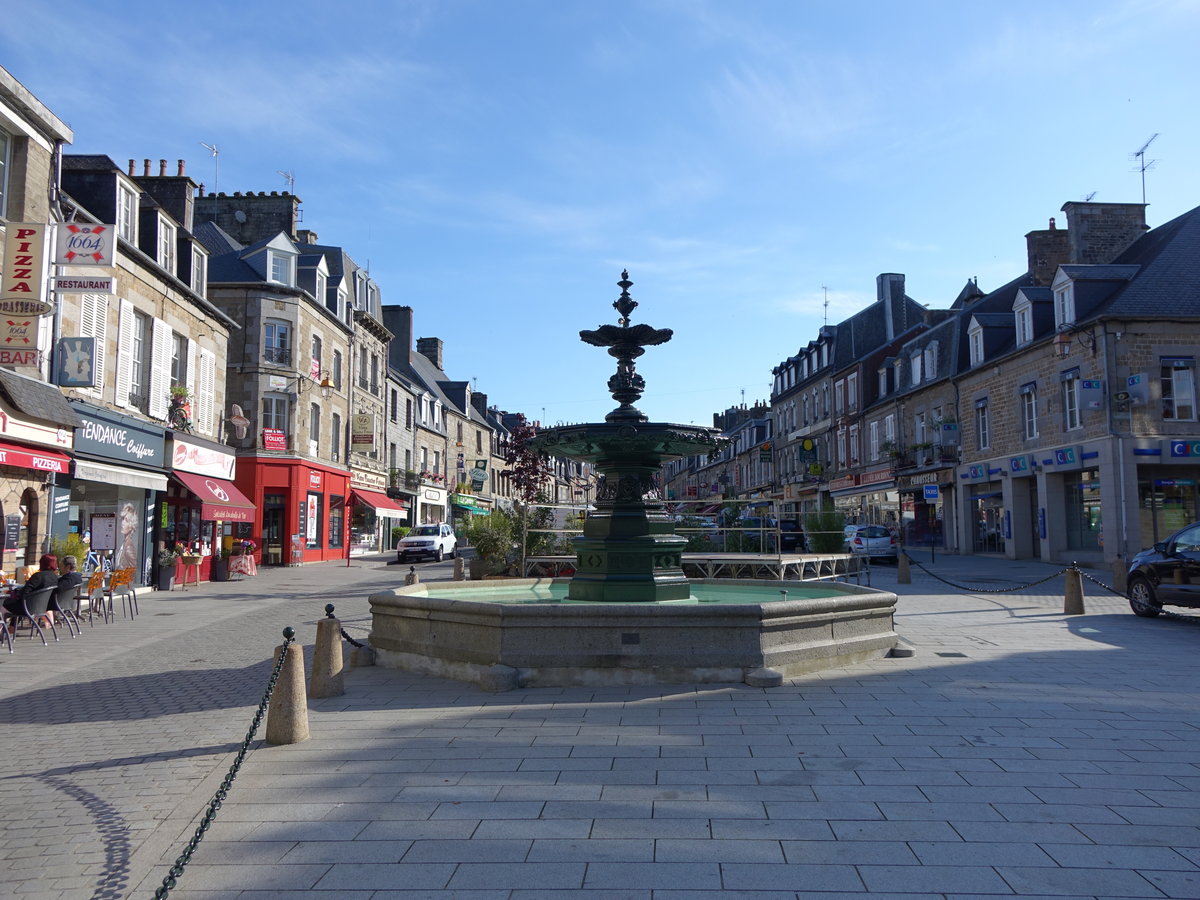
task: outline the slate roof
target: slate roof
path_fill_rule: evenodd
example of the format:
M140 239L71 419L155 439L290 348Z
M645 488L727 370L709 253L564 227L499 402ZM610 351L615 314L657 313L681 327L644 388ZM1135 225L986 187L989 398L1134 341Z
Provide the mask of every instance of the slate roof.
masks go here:
M20 412L33 418L71 428L82 427L83 423L60 390L54 386L7 369L0 368L0 388L16 408Z
M1098 312L1103 318L1168 318L1200 317L1200 206L1143 235L1113 262L1119 265L1136 265L1141 267L1133 280L1120 288Z
M971 369L967 332L972 318L977 318L984 327L985 343L985 359L990 359L1015 345L1015 320L1012 307L1019 290L1035 287L1032 274L1026 272L1006 284L987 294L967 308L958 311L955 332L956 346L950 374L958 374ZM1008 324L1007 330L997 327L1002 320Z

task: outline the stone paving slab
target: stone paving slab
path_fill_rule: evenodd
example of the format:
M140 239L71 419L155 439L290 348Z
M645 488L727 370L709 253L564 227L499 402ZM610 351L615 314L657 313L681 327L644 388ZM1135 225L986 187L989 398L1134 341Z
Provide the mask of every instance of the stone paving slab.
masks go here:
M283 747L255 746L172 897L190 898L634 897L655 900L723 893L746 897L1119 897L1200 897L1200 763L1193 752L1200 732L1200 617L1135 618L1124 601L1085 584L1087 615L1063 616L1061 577L1017 594L979 593L948 585L914 566L912 585L895 585L895 569L874 568L875 585L900 593L896 628L917 653L789 679L781 688L714 685L540 689L488 695L468 685L383 669L352 670L343 697L310 701L310 742ZM348 632L362 640L369 629L365 596L401 577L382 557L267 571L256 580L139 598L142 616L84 630L83 637L45 649L23 643L0 666L0 744L17 763L0 780L0 803L29 815L0 817L0 855L11 895L52 898L150 896L180 852L231 763L257 706L282 625L292 624L310 645L325 602L334 602ZM1060 568L1036 563L938 556L932 570L948 581L993 589L1038 581ZM48 866L43 849L65 835L80 849Z

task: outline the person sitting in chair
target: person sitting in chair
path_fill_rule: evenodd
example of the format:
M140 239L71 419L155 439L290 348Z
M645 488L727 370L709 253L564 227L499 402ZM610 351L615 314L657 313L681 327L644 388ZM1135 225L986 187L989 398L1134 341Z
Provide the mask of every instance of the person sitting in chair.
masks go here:
M50 554L44 554L39 561L39 569L3 603L4 615L14 621L24 615L24 606L23 599L26 592L33 593L45 588L56 586L59 581L57 556ZM46 621L52 621L52 613L46 612Z
M77 561L74 556L68 555L63 557L62 564L62 573L58 580L57 584L60 589L64 590L68 587L78 588L83 582L83 576L77 570Z

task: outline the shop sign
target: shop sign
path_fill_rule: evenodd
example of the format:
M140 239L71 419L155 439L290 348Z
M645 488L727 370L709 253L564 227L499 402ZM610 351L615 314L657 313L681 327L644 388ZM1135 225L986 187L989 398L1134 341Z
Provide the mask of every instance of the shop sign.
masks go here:
M1010 471L1014 473L1025 473L1029 471L1029 458L1025 456L1022 456L1009 459Z
M835 479L829 482L828 487L829 491L843 490L858 485L857 475L848 475L841 478Z
M180 471L185 471L227 480L233 480L236 461L235 455L175 437L172 456L172 469Z
M1080 399L1082 408L1089 410L1099 410L1103 408L1103 390L1104 384L1103 380L1093 379L1082 379L1080 383Z
M894 476L890 469L883 469L874 471L862 473L859 483L861 485L878 484L884 482L892 481Z
M356 413L352 415L351 440L352 445L367 446L373 446L375 442L374 415L367 413Z
M939 484L941 479L941 473L935 471L906 476L901 476L898 480L898 487L903 488L916 487L924 485Z
M1054 451L1055 460L1056 464L1061 465L1073 464L1077 462L1077 456L1075 448L1062 448Z
M939 500L939 485L935 484L931 484L923 486L923 498L928 501L935 501Z
M475 459L473 468L470 471L470 475L472 486L474 490L482 490L486 482L487 476L487 459ZM694 495L695 487L690 489Z
M1146 373L1136 373L1127 377L1126 389L1129 396L1129 402L1131 406L1140 406L1148 404L1148 377Z
M111 276L89 277L68 277L60 276L55 281L54 288L57 293L78 293L115 294L115 278Z
M54 307L41 298L45 277L46 254L45 250L47 225L38 223L9 223L0 270L0 313L7 315L30 316L41 316L50 313Z
M96 382L96 338L92 337L59 338L56 348L58 362L57 371L57 384L62 387L89 388L94 387Z
M136 463L140 466L163 469L166 459L164 429L138 419L83 404L73 404L73 408L83 421L83 425L75 430L75 450L90 455L126 462Z
M99 266L112 266L117 236L115 225L76 223L68 223L57 226L55 261L56 265Z
M1153 484L1157 487L1186 487L1195 485L1195 479L1155 479Z
M22 349L0 348L0 366L11 367L17 367L21 366L34 367L38 365L39 350L33 349Z
M986 475L986 470L984 466L976 464L968 467L965 477L969 479L983 479Z
M1174 458L1189 457L1200 457L1200 441L1172 440L1170 443L1170 456Z
M309 487L315 490L319 490L322 488L323 474L321 471L310 469L308 481Z
M286 434L283 430L277 429L270 429L264 428L262 431L262 440L264 449L287 451L287 439Z

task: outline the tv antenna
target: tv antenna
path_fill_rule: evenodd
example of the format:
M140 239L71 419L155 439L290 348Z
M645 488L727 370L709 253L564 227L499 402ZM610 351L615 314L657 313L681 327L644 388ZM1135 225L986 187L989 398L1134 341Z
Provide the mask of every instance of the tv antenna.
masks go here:
M290 171L277 170L277 174L283 177L288 189L288 193L294 194L294 189L295 179L294 172Z
M200 145L207 149L210 153L214 161L214 170L213 191L214 193L218 190L219 158L219 148L214 144L209 144L201 141Z
M1142 204L1146 205L1145 174L1147 170L1152 168L1156 164L1158 160L1146 160L1145 155L1148 148L1159 135L1155 133L1145 142L1139 150L1132 154L1132 158L1138 161L1137 167L1141 174L1142 192Z
M829 304L828 297L828 288L823 285L822 287L823 293L824 319L823 324L828 325L828 308Z
M1091 202L1096 195L1097 191L1092 191L1086 195L1083 202Z

